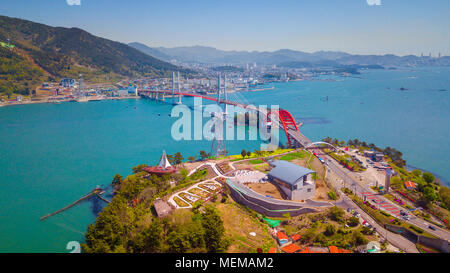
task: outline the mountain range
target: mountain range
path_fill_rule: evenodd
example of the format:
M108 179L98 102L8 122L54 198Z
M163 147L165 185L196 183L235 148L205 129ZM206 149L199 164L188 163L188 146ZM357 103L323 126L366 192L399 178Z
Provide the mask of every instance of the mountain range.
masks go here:
M390 54L384 55L354 55L343 52L331 51L321 51L310 53L286 49L278 50L273 52L245 51L225 51L210 47L199 46L167 48L163 47L150 47L141 43L129 43L129 45L147 54L161 59L167 61L174 61L186 63L200 63L218 65L228 64L239 65L251 64L255 63L259 65L274 65L297 68L321 66L364 65L378 65L387 67L404 66L450 66L450 57L433 58L410 55L404 56L398 56Z
M55 80L65 77L77 78L80 73L90 82L109 82L126 77L148 76L155 77L170 75L170 71L177 70L188 72L173 65L151 56L125 44L98 37L78 28L71 28L53 27L21 19L0 16L0 42L16 46L13 49L1 47L0 54L1 63L0 68L0 93L25 93L37 83L43 80Z

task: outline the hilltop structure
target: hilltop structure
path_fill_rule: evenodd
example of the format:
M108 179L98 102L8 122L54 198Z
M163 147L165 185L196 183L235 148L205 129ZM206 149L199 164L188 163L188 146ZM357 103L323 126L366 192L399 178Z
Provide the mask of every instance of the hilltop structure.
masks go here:
M159 163L157 166L153 166L144 168L144 171L150 174L154 174L160 176L162 175L175 173L177 170L177 168L171 165L167 157L167 155L165 151L163 151L163 154Z
M315 172L314 171L283 160L278 160L270 163L271 166L274 167L269 173L269 178L274 184L278 185L290 200L307 200L313 198L315 194L316 184L312 176Z

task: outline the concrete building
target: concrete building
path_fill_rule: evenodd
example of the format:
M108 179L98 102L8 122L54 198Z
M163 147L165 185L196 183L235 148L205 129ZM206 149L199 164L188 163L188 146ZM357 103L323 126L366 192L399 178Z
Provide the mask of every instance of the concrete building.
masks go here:
M289 162L280 160L281 161L274 161L269 164L274 168L269 172L268 176L271 182L277 185L286 195L288 199L297 201L310 199L314 197L316 188L316 184L313 178L314 171L308 169Z
M169 204L161 199L156 199L154 202L154 208L156 213L159 218L163 218L169 215L172 211L172 209Z
M379 162L383 160L384 159L384 155L383 153L369 150L365 150L367 151L364 151L364 157L370 158L371 160L375 162Z

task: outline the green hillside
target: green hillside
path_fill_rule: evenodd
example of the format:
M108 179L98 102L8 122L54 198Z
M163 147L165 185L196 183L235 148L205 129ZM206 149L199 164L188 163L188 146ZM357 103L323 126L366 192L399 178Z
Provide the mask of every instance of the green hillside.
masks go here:
M8 98L15 93L26 95L30 94L30 91L41 82L46 79L42 70L33 65L32 62L12 51L3 47L0 47L0 94L5 94Z
M77 28L70 28L52 27L41 24L14 18L0 16L0 41L5 43L9 40L9 44L15 45L15 49L9 49L2 47L1 52L2 64L0 72L0 81L7 81L10 86L14 86L14 93L22 93L26 91L25 85L31 86L43 79L52 80L67 77L77 78L79 73L82 73L84 78L92 82L110 82L125 77L133 77L142 76L157 77L169 75L171 71L179 69L177 67L147 55L127 45L91 35L87 32Z

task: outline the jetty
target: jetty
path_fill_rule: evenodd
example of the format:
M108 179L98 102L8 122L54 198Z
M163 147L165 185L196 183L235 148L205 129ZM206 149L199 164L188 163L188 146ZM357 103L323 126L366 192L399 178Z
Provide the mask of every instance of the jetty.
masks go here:
M52 213L46 215L40 218L41 221L45 220L49 218L65 211L88 199L93 196L96 196L103 201L109 204L112 201L110 201L100 195L104 193L104 191L100 188L96 188L91 192L84 196L67 206L59 210Z

